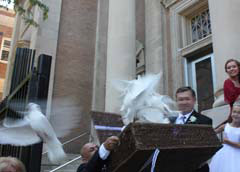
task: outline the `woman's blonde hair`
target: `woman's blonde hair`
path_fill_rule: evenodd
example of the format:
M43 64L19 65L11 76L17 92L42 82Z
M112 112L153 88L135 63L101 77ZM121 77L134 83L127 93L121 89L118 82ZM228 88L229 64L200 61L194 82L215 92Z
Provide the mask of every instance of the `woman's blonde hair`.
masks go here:
M16 158L12 157L0 157L0 172L3 172L4 169L8 167L11 167L16 169L16 172L26 172L25 166L24 165L21 161Z

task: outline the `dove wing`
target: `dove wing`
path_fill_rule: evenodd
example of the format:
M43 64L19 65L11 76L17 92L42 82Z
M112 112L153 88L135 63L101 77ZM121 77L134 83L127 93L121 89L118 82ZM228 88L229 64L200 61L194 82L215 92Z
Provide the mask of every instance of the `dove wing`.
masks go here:
M29 125L29 121L24 118L20 119L16 119L8 117L5 117L3 121L3 126L7 128L18 127L22 127L28 125Z
M48 154L48 156L51 162L55 163L60 162L64 159L65 159L66 155L62 147L62 145L60 141L58 139L54 131L54 130L48 120L40 111L35 110L30 112L29 111L30 123L30 124L33 129L41 138L46 145Z
M9 144L17 146L25 146L34 144L40 142L41 140L38 136L32 129L30 126L31 125L26 125L19 127L13 127L9 128L3 127L1 124L0 129L0 144Z
M81 109L79 106L75 105L76 106L61 106L60 108L54 109L53 109L52 113L54 114L49 117L51 117L50 121L54 130L56 133L57 137L63 137L69 134L70 133L72 129L79 127L79 125L81 114Z
M143 122L160 123L169 123L169 121L165 118L163 113L162 113L161 109L150 107L148 108L146 108L139 111L137 115L138 116L138 120L136 121Z

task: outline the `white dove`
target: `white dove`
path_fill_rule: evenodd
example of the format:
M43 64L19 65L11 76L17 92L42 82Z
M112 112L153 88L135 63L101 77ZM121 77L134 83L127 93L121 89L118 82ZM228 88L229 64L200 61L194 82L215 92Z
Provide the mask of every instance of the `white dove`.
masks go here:
M25 146L37 143L43 141L46 145L48 153L49 160L54 163L58 163L65 159L66 155L64 151L61 143L58 139L51 125L48 120L42 113L40 109L39 105L38 105L34 103L29 103L28 106L28 112L25 114L23 119L14 120L10 118L5 118L3 121L2 127L0 127L0 144L9 144L17 146Z
M122 92L123 102L120 110L122 114L122 118L125 125L129 124L131 122L137 121L142 122L165 123L170 123L169 117L178 115L178 112L172 109L176 109L175 103L170 97L165 95L161 95L156 92L156 88L161 78L161 74L152 75L154 74L149 74L143 77L138 77L138 79L129 81L116 81L114 84L116 88Z

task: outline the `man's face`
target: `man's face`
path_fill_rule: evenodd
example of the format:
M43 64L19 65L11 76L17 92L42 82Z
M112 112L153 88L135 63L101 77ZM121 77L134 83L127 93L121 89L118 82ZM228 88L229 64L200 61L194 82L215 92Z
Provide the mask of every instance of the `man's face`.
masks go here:
M178 108L181 112L186 113L188 113L192 111L194 107L195 101L196 101L191 92L192 91L184 91L186 92L181 92L176 94L176 98L178 106Z
M96 144L90 143L88 143L84 145L81 151L81 153L83 160L87 162L88 161L89 161L94 154L98 149L98 146Z

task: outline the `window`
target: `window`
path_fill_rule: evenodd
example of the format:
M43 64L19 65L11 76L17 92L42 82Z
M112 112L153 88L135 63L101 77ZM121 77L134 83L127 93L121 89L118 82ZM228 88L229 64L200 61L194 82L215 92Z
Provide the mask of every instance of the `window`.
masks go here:
M1 60L8 61L8 59L9 51L2 50L1 59Z
M3 38L1 49L0 56L0 60L7 61L8 61L8 57L9 55L11 42L10 39L6 38Z
M11 41L9 40L4 40L3 47L8 48L10 48Z
M203 11L191 18L191 39L192 43L193 43L203 38L204 38L212 33L211 29L211 25L210 18L209 9L207 9Z

